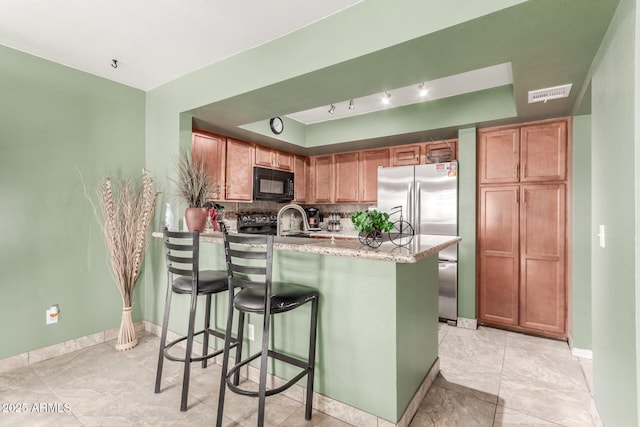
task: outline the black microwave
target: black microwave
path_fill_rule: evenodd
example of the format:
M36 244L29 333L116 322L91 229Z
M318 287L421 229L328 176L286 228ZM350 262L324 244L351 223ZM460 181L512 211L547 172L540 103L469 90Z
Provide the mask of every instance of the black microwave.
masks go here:
M282 201L291 201L294 197L294 174L291 172L258 167L254 167L253 194L253 200L259 200Z

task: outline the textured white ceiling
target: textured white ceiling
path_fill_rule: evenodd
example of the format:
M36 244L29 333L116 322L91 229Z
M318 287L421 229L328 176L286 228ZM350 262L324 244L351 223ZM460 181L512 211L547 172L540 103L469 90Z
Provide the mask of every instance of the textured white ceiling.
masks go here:
M143 90L148 90L245 50L265 43L313 23L361 1L357 0L333 0L311 1L289 0L13 0L0 0L0 44ZM111 66L112 58L120 61L117 70Z

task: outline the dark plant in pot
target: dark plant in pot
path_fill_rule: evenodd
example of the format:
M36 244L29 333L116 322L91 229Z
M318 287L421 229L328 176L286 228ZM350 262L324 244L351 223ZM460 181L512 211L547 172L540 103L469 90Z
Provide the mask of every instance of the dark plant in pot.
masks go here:
M185 150L181 150L179 154L177 163L178 167L178 174L176 184L178 193L186 203L185 218L186 224L189 231L195 231L204 232L208 213L206 206L212 204L215 191L215 184L210 179L207 172L206 164L202 161L194 161L189 151Z
M382 232L389 232L393 226L393 222L389 220L389 214L374 209L372 210L352 212L351 218L354 228L354 230L359 232L359 238L361 243L374 247L380 246L382 242Z

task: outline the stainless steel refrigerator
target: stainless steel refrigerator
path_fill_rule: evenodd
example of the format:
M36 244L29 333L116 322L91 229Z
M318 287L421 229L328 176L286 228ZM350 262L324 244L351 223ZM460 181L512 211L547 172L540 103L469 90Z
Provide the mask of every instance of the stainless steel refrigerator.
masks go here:
M404 219L411 223L416 234L458 235L457 221L458 215L458 161L412 166L378 168L378 210L390 213L396 206L402 206ZM439 253L439 315L442 321L457 322L457 245L453 245Z

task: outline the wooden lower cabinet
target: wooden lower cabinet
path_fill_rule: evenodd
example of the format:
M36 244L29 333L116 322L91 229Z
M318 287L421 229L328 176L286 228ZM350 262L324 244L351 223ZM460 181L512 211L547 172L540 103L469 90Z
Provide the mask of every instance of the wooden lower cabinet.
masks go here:
M545 185L522 185L521 192L520 268L520 326L534 330L539 330L564 335L566 331L566 270L565 266L566 250L566 241L565 184L547 184Z
M483 324L506 327L510 329L558 338L566 338L566 195L565 184L515 184L511 185L481 187L479 193L479 282L478 295L479 321Z
M518 325L519 289L519 208L518 204L519 190L518 184L512 186L480 188L480 201L479 254L480 258L479 303L479 320L491 322L503 325Z

